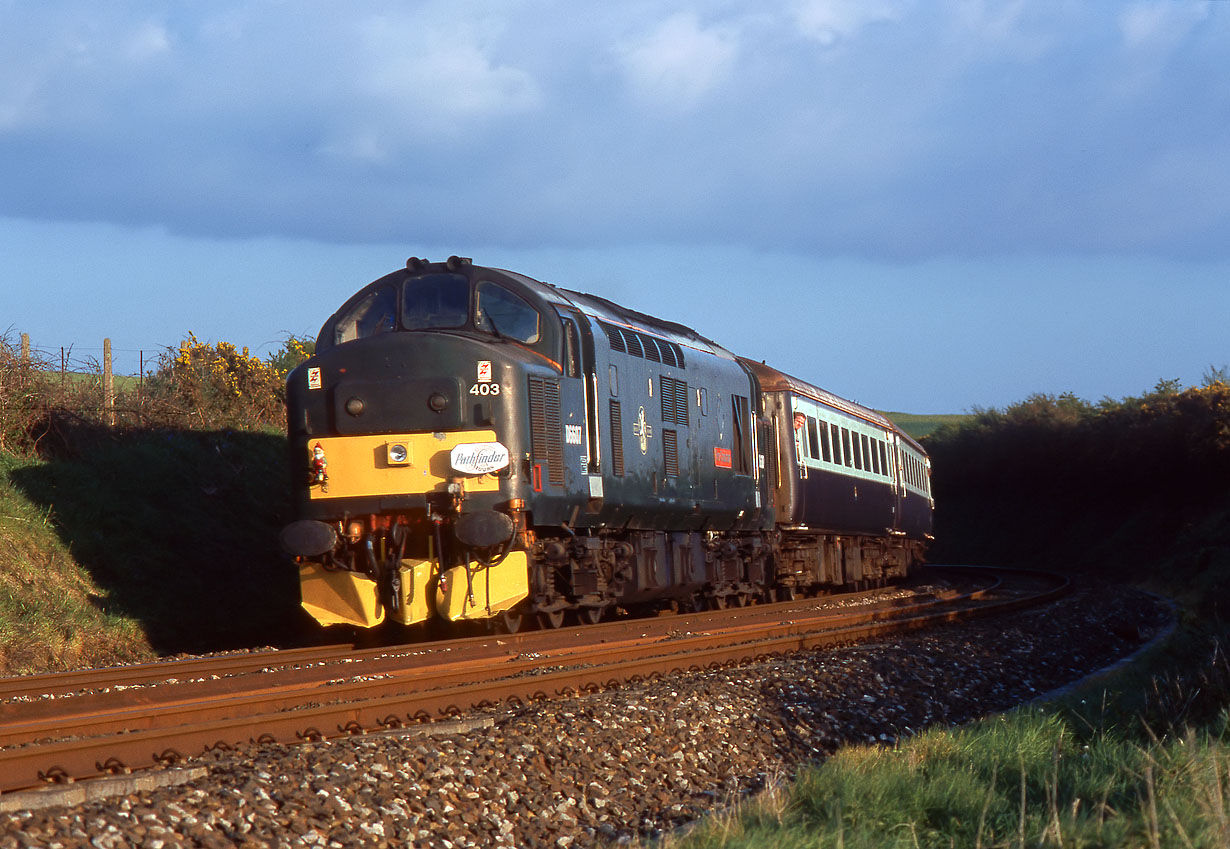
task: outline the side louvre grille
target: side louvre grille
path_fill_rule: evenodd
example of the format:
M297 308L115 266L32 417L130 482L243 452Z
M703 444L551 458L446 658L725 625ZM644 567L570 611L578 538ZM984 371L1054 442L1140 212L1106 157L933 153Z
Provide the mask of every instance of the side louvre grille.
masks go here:
M687 368L682 348L675 342L651 336L629 328L621 328L599 320L600 325L606 334L612 350L632 356L643 358L677 368Z
M563 444L560 416L560 392L558 382L535 377L529 377L529 400L531 423L531 447L534 463L543 463L547 466L549 483L564 485Z
M619 401L610 400L610 409L611 456L614 476L623 477L625 473L624 462L621 405Z
M665 473L669 476L679 476L679 469L677 447L677 431L664 428L662 432L662 441L663 445Z
M634 332L629 332L625 337L628 349L627 353L634 356L643 358L645 355L641 344L639 335Z
M677 380L664 375L660 375L659 383L660 387L662 411L662 419L664 423L673 423L683 426L689 425L689 407L688 386L686 381Z
M613 350L623 353L627 351L624 341L623 335L620 329L604 322L599 322L606 334L608 338L610 346Z
M674 343L664 340L658 340L658 343L664 364L676 367L680 365L676 359L674 348Z
M664 376L660 376L659 381L661 404L661 418L664 423L676 421L676 404L674 388L673 389L674 379Z

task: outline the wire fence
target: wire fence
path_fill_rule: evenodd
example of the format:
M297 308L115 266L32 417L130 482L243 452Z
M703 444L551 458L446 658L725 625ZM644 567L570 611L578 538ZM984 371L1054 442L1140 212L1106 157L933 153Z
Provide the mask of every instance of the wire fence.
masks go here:
M116 352L107 338L100 349L71 346L52 348L34 346L26 333L18 340L0 335L0 450L12 453L36 453L66 431L83 426L106 428L244 429L284 426L284 383L286 371L310 353L300 340L289 340L277 360L264 361L228 343L201 343L192 335L176 349L168 347L156 352L137 349L135 373L117 374L114 365Z

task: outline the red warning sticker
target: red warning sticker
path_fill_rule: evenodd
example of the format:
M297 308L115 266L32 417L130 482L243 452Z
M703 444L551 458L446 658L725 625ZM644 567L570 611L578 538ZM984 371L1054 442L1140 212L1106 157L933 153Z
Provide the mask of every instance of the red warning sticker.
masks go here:
M730 449L718 447L714 447L714 463L716 467L723 468L732 468L732 453Z

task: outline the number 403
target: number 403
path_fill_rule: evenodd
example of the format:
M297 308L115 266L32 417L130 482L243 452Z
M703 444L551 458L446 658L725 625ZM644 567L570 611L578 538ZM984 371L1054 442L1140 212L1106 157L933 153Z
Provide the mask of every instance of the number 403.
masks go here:
M469 394L476 396L499 396L501 393L501 386L497 383L475 383L469 391Z

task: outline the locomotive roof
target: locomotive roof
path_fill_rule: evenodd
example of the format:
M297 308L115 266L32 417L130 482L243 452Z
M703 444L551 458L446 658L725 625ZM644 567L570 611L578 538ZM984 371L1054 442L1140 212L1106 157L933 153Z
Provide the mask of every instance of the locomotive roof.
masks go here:
M502 269L496 269L501 272L539 290L543 297L550 302L573 307L611 323L630 327L657 335L682 345L732 359L737 357L726 348L682 324L655 317L620 305L601 296L574 291L530 278L522 274Z
M919 451L926 453L919 443L899 428L889 419L879 412L839 396L780 371L761 362L739 357L738 359L755 373L764 392L785 391L805 396L846 413L897 433Z

